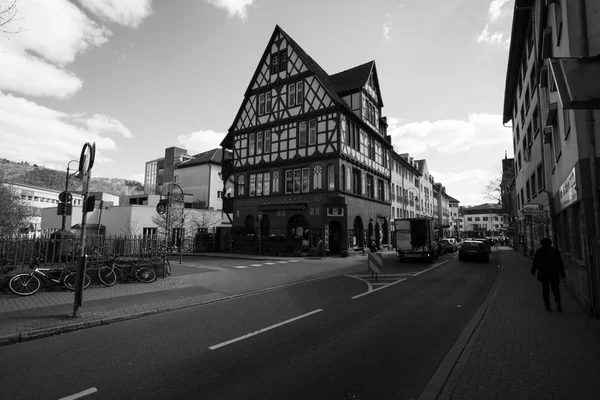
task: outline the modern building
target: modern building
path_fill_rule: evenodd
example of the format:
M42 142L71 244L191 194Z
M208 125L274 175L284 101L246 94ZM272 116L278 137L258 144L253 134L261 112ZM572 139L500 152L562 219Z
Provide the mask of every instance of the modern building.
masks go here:
M371 61L331 76L281 28L276 26L245 93L242 104L221 146L231 152L231 163L223 163L223 177L225 182L232 176L236 186L235 195L224 211L233 212L234 246L247 247L244 237L258 235L266 239L258 244L282 253L317 245L318 240L323 240L325 248L334 254L363 248L372 238L379 246L390 242L390 153L392 146L388 135L386 118L381 115L383 104L375 62Z
M174 172L177 165L193 157L188 154L186 149L175 147L165 148L164 157L159 158L146 162L144 184L145 193L150 194L160 194L163 188L164 183L174 182L175 176Z
M463 217L464 235L468 237L480 238L492 236L501 236L501 227L503 219L501 206L496 204L485 203L477 206L467 207L461 207Z
M194 196L194 201L202 203L204 208L216 210L222 210L223 206L223 196L224 188L221 170L222 149L217 148L205 152L194 155L193 157L178 164L174 172L174 182L178 183L184 190L186 194L190 194Z
M600 2L593 0L566 1L562 0L517 0L515 4L505 87L503 123L512 122L515 160L516 223L515 227L518 238L517 249L531 256L543 236L549 236L560 250L566 265L569 285L582 305L596 316L600 315L600 258L594 255L600 254L600 196L598 192L598 142L600 138L600 14Z
M16 183L4 184L10 186L11 186L21 198L23 200L31 207L35 208L35 216L29 220L27 226L22 227L22 232L34 236L44 233L41 223L41 210L48 208L56 208L60 202L59 197L61 191L42 188L26 184ZM72 193L74 206L81 206L83 199L82 195L77 193Z

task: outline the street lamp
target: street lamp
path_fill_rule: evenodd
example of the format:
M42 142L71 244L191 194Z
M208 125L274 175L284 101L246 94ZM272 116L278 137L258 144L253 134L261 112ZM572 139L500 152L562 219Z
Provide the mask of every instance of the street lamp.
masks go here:
M165 250L167 247L169 242L170 224L170 219L171 193L170 189L167 193L166 218L165 223ZM182 201L184 201L184 194L183 190L179 184L172 182L166 182L161 189L160 198L161 203L163 199L163 193L166 187L175 186L179 189L181 193ZM163 259L163 278L165 277L166 257L166 253ZM179 263L182 264L182 253L181 242L179 248L180 258ZM183 227L183 220L184 216L182 210L182 229Z
M76 174L79 170L80 169L77 169L76 173L70 174L70 165L73 161L79 164L79 160L72 160L68 162L66 178L65 187L65 192L69 192L69 181L70 177ZM67 210L66 204L63 208L61 230L64 231L66 230L66 224Z
M259 222L258 227L258 253L260 256L261 252L261 222L263 218L263 214L262 211L259 211L257 215L257 218Z

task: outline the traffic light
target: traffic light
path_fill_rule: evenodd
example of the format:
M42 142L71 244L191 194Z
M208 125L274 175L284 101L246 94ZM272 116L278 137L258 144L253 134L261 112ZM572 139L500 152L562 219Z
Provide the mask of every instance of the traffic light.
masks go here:
M57 215L72 215L72 204L68 203L58 203Z
M91 212L94 210L95 204L95 196L89 196L87 199L85 207L84 212Z

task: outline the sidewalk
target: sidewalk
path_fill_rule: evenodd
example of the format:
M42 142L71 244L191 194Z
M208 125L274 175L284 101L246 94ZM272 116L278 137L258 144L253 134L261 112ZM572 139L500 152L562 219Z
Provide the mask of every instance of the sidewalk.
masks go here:
M541 285L530 273L531 259L504 246L499 252L502 266L499 279L488 309L447 379L438 399L600 399L600 339L598 322L588 318L567 288L561 285L563 312L558 314L551 294L553 312L546 311L543 304Z
M184 308L254 293L313 279L320 279L353 271L366 266L366 256L360 256L349 258L303 259L304 263L299 266L292 258L235 255L226 258L240 259L240 269L204 265L191 257L183 257L182 264L170 257L173 275L165 279L160 278L151 284L133 283L124 283L109 287L93 285L84 291L84 302L75 319L71 317L73 309L74 293L70 291L47 291L24 297L8 294L0 294L0 346L47 336Z

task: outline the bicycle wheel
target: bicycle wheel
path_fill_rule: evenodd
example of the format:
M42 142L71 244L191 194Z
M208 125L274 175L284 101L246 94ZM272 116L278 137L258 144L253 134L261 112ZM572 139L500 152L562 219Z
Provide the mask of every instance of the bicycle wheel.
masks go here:
M98 277L101 283L106 286L112 286L116 283L117 279L117 276L113 268L108 266L102 266L98 271Z
M9 290L13 293L20 296L28 296L33 294L37 292L41 287L41 283L39 279L34 275L22 273L23 274L18 274L12 277L9 282Z
M138 268L134 273L136 279L141 282L145 283L149 283L153 282L156 278L156 274L154 270L149 268L143 267L142 268Z
M63 282L63 286L69 290L74 291L76 290L77 278L77 273L75 272L71 272L64 278ZM91 280L90 276L86 273L84 276L84 289L85 289L91 284Z
M165 259L165 271L166 275L171 275L171 265L169 260L167 259Z

